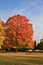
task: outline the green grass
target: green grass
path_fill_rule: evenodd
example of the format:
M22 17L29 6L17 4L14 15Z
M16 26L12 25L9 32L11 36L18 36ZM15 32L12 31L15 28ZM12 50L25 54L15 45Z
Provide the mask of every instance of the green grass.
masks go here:
M36 56L12 56L0 55L0 65L43 65L43 57L42 57L38 56L40 57Z

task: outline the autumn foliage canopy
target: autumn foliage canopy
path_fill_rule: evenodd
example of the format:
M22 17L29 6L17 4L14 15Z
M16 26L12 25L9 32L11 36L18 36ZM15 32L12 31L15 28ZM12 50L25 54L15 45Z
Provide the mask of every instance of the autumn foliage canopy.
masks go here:
M3 45L2 46L6 48L13 48L18 47L22 48L24 46L29 48L33 48L34 44L33 39L33 28L31 23L29 23L29 18L28 20L26 16L16 15L11 17L10 17L4 25L5 25L5 38L3 42Z

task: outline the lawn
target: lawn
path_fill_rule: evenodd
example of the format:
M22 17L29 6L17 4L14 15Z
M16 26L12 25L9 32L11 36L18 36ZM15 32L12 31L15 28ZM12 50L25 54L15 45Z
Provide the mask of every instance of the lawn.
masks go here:
M35 53L31 54L21 53L0 53L0 65L43 65L43 52L42 54L40 53L33 54Z

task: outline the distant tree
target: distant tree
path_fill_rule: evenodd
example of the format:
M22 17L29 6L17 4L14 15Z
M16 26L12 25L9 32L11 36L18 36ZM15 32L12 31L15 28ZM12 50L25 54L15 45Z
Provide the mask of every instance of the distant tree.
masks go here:
M36 48L40 50L43 50L43 38L42 40L41 38L40 43L39 42Z
M37 49L36 48L36 41L35 39L34 44L33 50Z

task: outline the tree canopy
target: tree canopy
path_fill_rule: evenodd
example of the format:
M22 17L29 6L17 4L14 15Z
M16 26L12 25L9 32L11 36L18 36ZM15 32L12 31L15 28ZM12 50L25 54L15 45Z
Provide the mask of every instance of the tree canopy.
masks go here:
M15 16L9 17L9 18L5 24L5 31L4 29L5 33L5 38L3 42L3 45L1 45L5 48L11 48L20 47L21 48L25 46L25 47L29 48L33 48L34 44L33 38L33 34L34 30L33 32L33 27L31 23L29 23L29 18L28 20L26 16L16 15ZM1 28L0 30L1 32Z

